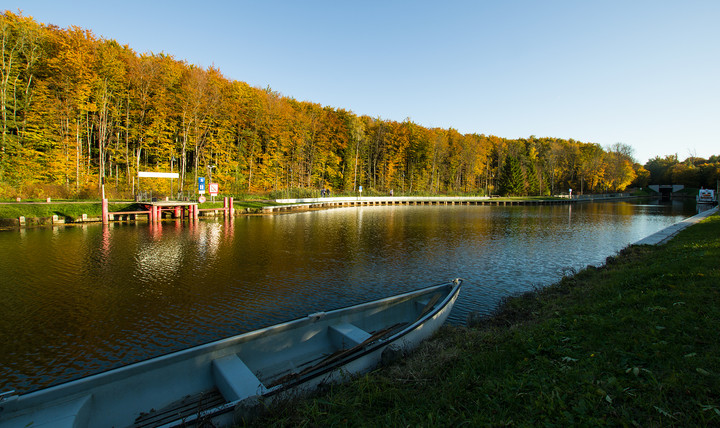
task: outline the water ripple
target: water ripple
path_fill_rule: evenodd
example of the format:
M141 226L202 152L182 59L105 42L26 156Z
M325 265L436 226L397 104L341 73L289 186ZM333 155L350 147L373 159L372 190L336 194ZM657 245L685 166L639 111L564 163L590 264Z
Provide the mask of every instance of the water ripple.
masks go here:
M360 303L459 277L468 279L449 321L461 325L471 311L489 315L503 298L555 282L567 271L603 262L608 255L690 214L684 207L616 203L544 207L374 207L350 208L268 217L239 217L229 223L206 221L192 226L166 222L160 226L134 225L87 226L80 228L33 229L0 234L0 279L0 390L27 391L324 310Z

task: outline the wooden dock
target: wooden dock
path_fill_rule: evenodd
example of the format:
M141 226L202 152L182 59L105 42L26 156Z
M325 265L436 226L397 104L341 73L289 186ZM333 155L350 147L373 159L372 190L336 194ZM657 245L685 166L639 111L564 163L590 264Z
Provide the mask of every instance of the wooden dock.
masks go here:
M200 209L198 203L193 201L157 201L139 202L138 204L144 207L144 210L132 211L109 212L107 199L102 199L102 220L103 224L107 224L112 220L134 220L137 215L147 216L149 223L155 223L161 221L164 213L172 218L181 219L187 218L190 221L198 220L200 211L221 211L226 215L232 216L234 212L233 203L233 198L225 196L224 201L223 208L214 208Z
M502 198L478 197L355 197L332 197L330 198L284 199L275 201L284 205L263 207L263 212L267 213L302 210L344 207L377 206L422 205L477 205L500 206L531 205L558 205L574 203L577 199L549 199L527 200L514 200Z

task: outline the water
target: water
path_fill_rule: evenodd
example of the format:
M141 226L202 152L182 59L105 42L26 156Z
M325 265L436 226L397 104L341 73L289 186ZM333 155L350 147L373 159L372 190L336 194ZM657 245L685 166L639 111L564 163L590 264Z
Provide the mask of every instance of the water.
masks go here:
M363 302L461 277L467 281L449 322L462 324L471 310L489 315L502 297L556 282L563 274L592 264L597 265L627 245L695 213L693 205L615 202L552 206L409 206L345 208L282 215L237 217L231 221L202 221L194 225L171 221L155 227L144 223L30 229L0 233L0 364L0 391L14 389L20 393L316 312Z

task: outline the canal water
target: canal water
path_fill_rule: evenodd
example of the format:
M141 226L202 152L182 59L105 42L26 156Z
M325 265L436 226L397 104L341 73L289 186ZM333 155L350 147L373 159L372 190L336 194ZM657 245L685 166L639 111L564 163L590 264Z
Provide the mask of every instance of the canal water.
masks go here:
M695 213L694 204L664 204L632 201L543 206L392 206L354 207L267 216L243 216L228 220L210 220L192 224L177 222L120 224L28 229L0 232L0 392L12 389L25 392L312 313L375 299L460 277L467 280L449 323L462 324L470 312L491 313L502 297L549 285L572 271L599 264L623 247Z

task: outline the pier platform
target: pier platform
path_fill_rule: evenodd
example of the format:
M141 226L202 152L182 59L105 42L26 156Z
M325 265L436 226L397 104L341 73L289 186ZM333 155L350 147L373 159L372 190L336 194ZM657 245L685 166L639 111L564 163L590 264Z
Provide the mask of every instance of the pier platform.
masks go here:
M233 198L226 196L223 200L223 208L214 208L200 209L198 202L190 201L154 201L138 202L138 205L146 209L134 211L109 212L107 199L102 199L102 220L104 224L108 224L110 220L130 219L129 216L146 215L149 222L153 223L158 222L163 219L163 213L168 213L173 218L186 218L189 220L198 220L200 211L222 211L226 215L232 215L234 211L233 206Z
M576 199L543 199L529 200L523 199L515 200L503 198L477 197L330 197L328 198L284 199L275 200L283 205L263 207L263 212L268 213L287 211L341 207L409 205L485 205L502 206L525 205L557 205L573 203L577 201Z

